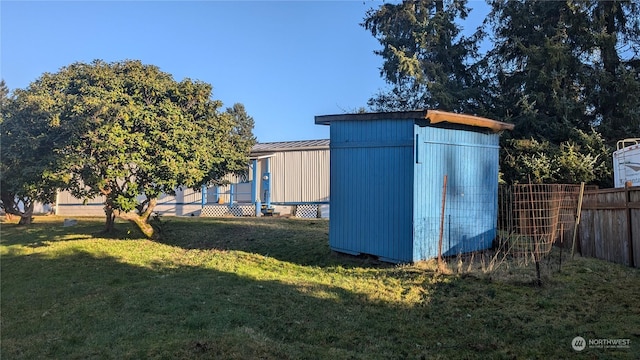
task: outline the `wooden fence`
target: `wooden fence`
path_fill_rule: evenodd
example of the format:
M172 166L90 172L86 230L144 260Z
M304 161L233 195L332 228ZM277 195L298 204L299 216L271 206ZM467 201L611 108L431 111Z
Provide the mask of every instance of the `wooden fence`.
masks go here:
M640 267L640 187L629 187L627 188L593 190L584 192L581 219L579 226L579 250L583 256L593 257L634 267Z

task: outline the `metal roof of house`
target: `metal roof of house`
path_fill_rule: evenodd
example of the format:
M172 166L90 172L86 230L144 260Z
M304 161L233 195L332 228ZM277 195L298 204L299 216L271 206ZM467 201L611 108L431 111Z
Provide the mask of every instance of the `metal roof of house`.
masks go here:
M317 140L304 140L296 141L274 142L256 143L252 149L252 154L263 153L268 153L288 151L311 150L316 150L329 149L329 139L321 139Z

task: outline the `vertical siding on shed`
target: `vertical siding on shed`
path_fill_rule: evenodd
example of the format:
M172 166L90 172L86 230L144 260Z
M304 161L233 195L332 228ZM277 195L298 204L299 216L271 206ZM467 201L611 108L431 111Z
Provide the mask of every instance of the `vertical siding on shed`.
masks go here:
M448 177L445 211L443 242L443 255L452 255L489 248L495 236L497 212L497 200L499 135L459 130L451 130L433 127L421 127L416 125L416 153L414 179L413 219L414 225L414 238L413 261L437 257L442 206L442 194L444 175Z
M330 186L332 194L330 232L330 247L335 250L355 254L364 253L378 256L382 259L395 262L407 262L412 260L411 196L413 175L413 140L412 119L405 120L385 120L367 121L365 127L360 121L340 121L331 124Z

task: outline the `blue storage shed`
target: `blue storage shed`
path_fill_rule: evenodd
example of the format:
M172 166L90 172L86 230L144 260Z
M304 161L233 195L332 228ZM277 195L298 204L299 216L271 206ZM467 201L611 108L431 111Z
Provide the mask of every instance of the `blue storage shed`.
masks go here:
M514 125L478 117L432 110L315 116L315 124L330 125L330 170L331 212L329 238L331 250L357 255L362 254L374 255L385 261L398 263L419 261L437 257L441 228L443 232L443 255L454 255L489 248L496 234L499 144L499 132L512 129ZM444 180L446 174L447 180L444 217L442 213Z

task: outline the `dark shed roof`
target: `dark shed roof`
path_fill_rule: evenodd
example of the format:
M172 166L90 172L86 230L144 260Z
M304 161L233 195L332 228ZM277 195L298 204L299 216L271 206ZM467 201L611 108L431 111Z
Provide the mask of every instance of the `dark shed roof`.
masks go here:
M459 114L435 110L418 110L414 111L351 114L325 115L315 117L315 123L321 125L328 125L336 121L355 121L378 120L409 119L423 119L428 120L430 124L445 123L456 124L490 129L495 132L506 130L513 130L515 125L481 117L463 114Z

